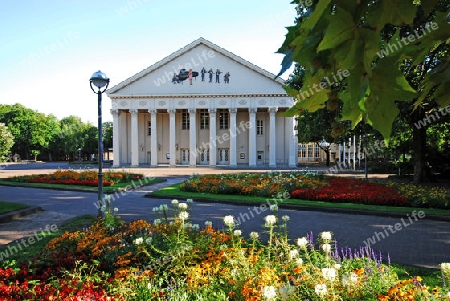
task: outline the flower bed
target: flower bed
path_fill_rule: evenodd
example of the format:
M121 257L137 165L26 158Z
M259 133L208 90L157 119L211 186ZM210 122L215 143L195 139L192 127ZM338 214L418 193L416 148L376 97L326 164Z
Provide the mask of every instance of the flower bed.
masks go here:
M235 194L251 196L255 196L272 197L281 191L291 191L297 188L310 188L327 186L323 176L306 173L295 172L285 173L270 172L268 173L250 173L228 174L213 175L195 176L186 181L181 185L180 189L189 192L199 192L223 194Z
M388 261L383 263L380 256L367 246L355 250L339 247L331 232L322 232L316 237L310 232L290 243L287 231L289 216L278 216L277 207L272 207L273 212L262 219L264 232L244 233L238 229L234 216L225 216L223 221L226 231L215 230L211 222L206 221L204 227L189 221L188 202L183 203L173 200L171 206L163 205L152 209L161 216L151 224L142 220L125 224L107 208L105 219L100 219L88 229L65 234L50 241L43 252L30 263L23 263L17 268L0 269L0 300L259 300L446 300L450 297L449 288L436 287L432 290L421 282L420 276L399 282ZM442 264L444 278L450 276L450 264Z
M53 184L65 184L70 185L93 186L98 186L98 172L89 170L80 171L68 170L60 170L50 174L43 174L23 176L8 178L8 180L16 182L40 183ZM143 178L143 174L137 174L121 172L105 172L103 175L103 186L112 186L116 184L138 180Z
M409 202L407 197L401 195L396 188L379 185L375 183L362 180L334 177L336 178L330 178L329 186L320 187L313 189L297 189L291 192L291 198L297 199L314 200L333 202L343 202L360 203L376 205L399 206L407 206Z
M428 207L442 209L450 209L450 193L446 188L425 187L389 181L377 182L348 178L327 176L318 174L296 172L282 173L270 172L268 173L249 173L225 175L216 175L194 176L181 184L180 189L187 192L197 192L221 194L234 194L272 198L280 193L288 192L291 199L313 200L315 201L357 203L388 206L399 206Z

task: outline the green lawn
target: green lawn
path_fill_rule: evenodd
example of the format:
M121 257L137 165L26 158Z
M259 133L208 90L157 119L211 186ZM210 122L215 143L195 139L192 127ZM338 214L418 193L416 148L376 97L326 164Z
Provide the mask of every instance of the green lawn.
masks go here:
M6 180L0 179L0 185L10 186L25 187L43 188L47 189L66 190L73 190L91 192L97 192L99 187L85 186L78 185L56 184L34 183L18 182L14 182L10 180ZM146 186L165 181L165 179L155 178L147 179L142 184L134 182L128 182L116 184L112 186L104 186L103 188L105 193L111 194L124 189L129 190L135 188L139 186Z
M169 186L147 195L168 198L186 199L188 198L197 199L202 199L221 202L238 202L242 204L260 204L269 202L272 204L276 203L279 205L295 205L300 207L311 208L336 209L351 210L360 210L380 212L384 212L404 214L411 213L411 210L419 210L424 212L428 216L436 215L441 216L450 216L450 210L444 210L428 208L403 207L383 206L347 203L335 203L305 200L291 199L270 199L262 197L253 197L238 195L231 195L211 194L205 193L185 192L180 190L180 184L174 184L176 185Z
M15 211L27 208L30 206L24 204L12 203L0 201L0 214L4 214L6 213Z

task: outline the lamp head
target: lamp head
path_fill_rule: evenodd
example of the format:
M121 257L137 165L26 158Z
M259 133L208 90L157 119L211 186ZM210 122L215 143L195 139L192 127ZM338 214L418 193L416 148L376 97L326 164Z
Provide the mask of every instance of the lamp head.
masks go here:
M92 84L98 88L99 90L104 87L105 87L105 91L110 81L110 80L104 73L99 70L92 75L90 79L91 88L92 88Z

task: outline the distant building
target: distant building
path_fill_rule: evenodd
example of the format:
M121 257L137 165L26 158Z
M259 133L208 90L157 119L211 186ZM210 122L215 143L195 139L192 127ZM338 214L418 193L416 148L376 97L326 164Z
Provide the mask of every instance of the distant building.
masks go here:
M266 165L271 168L284 166L297 167L297 141L294 129L294 118L279 115L295 103L282 87L284 81L228 51L204 39L200 38L151 66L106 91L112 102L114 167L129 165L133 166L148 165L156 167L161 165L212 166L220 165L233 167L240 165L255 167L259 165Z

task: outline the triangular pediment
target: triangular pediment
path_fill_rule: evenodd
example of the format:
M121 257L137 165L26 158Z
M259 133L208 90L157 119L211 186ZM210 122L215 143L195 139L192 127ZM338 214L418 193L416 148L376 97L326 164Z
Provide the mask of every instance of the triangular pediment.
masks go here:
M230 52L204 39L200 38L151 66L111 88L107 92L108 96L112 98L128 97L132 96L195 95L205 94L209 95L244 94L287 94L282 86L284 81L274 75ZM192 85L188 73L188 69L192 69ZM229 73L228 82L226 77ZM216 77L218 73L218 82Z

